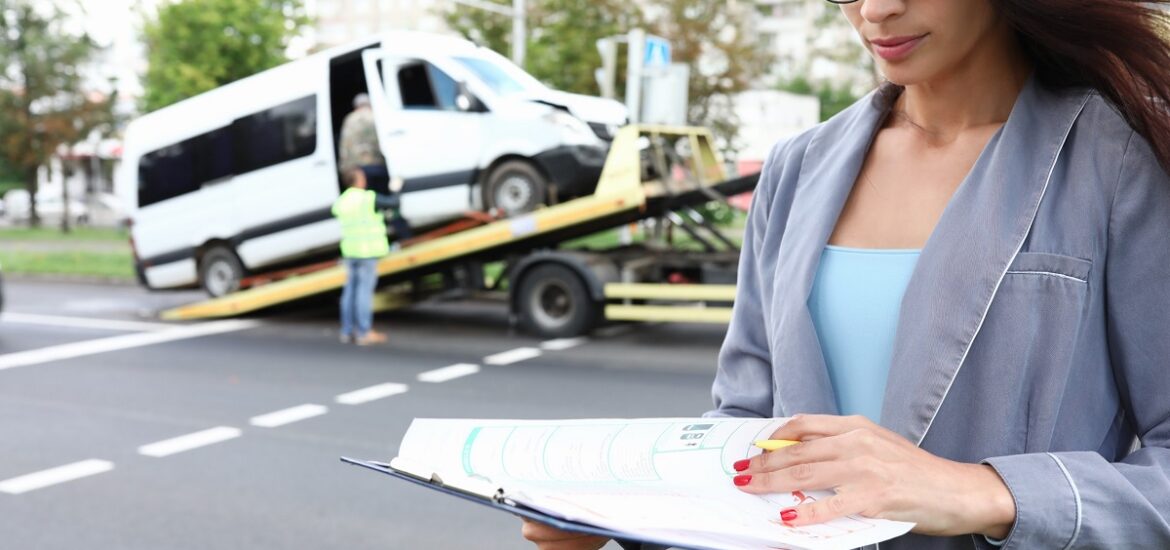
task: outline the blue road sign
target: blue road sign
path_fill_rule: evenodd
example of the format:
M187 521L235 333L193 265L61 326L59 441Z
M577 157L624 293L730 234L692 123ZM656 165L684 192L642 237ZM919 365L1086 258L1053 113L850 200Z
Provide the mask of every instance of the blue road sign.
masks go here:
M664 67L671 65L671 45L666 39L655 36L647 36L646 42L644 62L644 66L649 67Z

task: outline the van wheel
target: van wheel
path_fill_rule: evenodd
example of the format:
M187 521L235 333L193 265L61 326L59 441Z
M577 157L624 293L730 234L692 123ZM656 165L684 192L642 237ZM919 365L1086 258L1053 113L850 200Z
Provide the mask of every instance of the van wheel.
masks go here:
M484 187L484 198L485 210L498 208L508 217L533 211L545 201L549 181L533 165L519 160L511 160L502 163L489 174Z
M200 259L200 283L204 290L212 297L220 297L238 290L244 274L243 266L237 256L230 248L223 246L214 246L205 252Z
M590 332L600 316L600 305L591 298L582 280L571 270L561 265L549 264L537 267L524 277L518 289L517 301L520 324L525 331L542 337L557 338L578 336Z

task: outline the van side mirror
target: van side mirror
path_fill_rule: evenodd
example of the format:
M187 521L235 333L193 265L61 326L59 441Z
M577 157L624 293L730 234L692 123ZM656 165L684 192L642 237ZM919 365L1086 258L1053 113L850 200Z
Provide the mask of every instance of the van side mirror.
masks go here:
M486 107L475 95L471 93L465 82L459 82L455 101L455 105L458 110L462 112L474 112L478 113L487 111Z

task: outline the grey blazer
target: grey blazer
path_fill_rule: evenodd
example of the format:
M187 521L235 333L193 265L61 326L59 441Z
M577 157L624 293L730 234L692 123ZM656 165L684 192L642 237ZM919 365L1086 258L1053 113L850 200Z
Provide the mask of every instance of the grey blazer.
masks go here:
M1147 144L1100 95L1085 89L1053 91L1032 80L1023 90L1006 124L991 140L951 200L924 249L903 300L880 424L936 455L958 461L991 464L1007 482L1017 506L1016 522L1005 549L1124 548L1170 549L1170 181ZM713 389L716 416L779 417L802 413L837 413L835 400L807 303L818 262L886 110L869 96L820 126L774 147L756 191L739 270L739 289ZM988 546L983 537L934 538L911 535L881 545L882 549L956 549Z

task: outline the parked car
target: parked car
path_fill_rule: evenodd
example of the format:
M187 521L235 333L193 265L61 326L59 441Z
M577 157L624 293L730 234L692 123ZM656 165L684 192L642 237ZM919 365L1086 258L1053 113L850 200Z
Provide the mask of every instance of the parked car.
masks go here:
M31 216L31 209L28 191L21 189L8 191L4 196L4 213L7 219L14 223L27 223ZM48 225L59 224L65 215L65 202L60 195L53 193L38 193L36 203L38 216L43 224ZM89 209L82 201L70 199L68 216L72 225L86 225L89 220Z
M329 209L343 188L337 170L337 144L342 123L358 93L370 94L380 143L392 173L404 179L401 213L413 227L427 227L457 218L468 210L497 208L510 215L527 212L547 202L591 193L599 178L614 131L628 119L625 107L616 101L553 91L500 55L462 39L414 32L392 32L375 38L317 53L207 92L131 121L125 133L123 162L116 178L119 192L132 207L131 237L138 271L144 284L153 290L201 285L213 297L232 291L247 274L293 265L336 252L341 230Z

